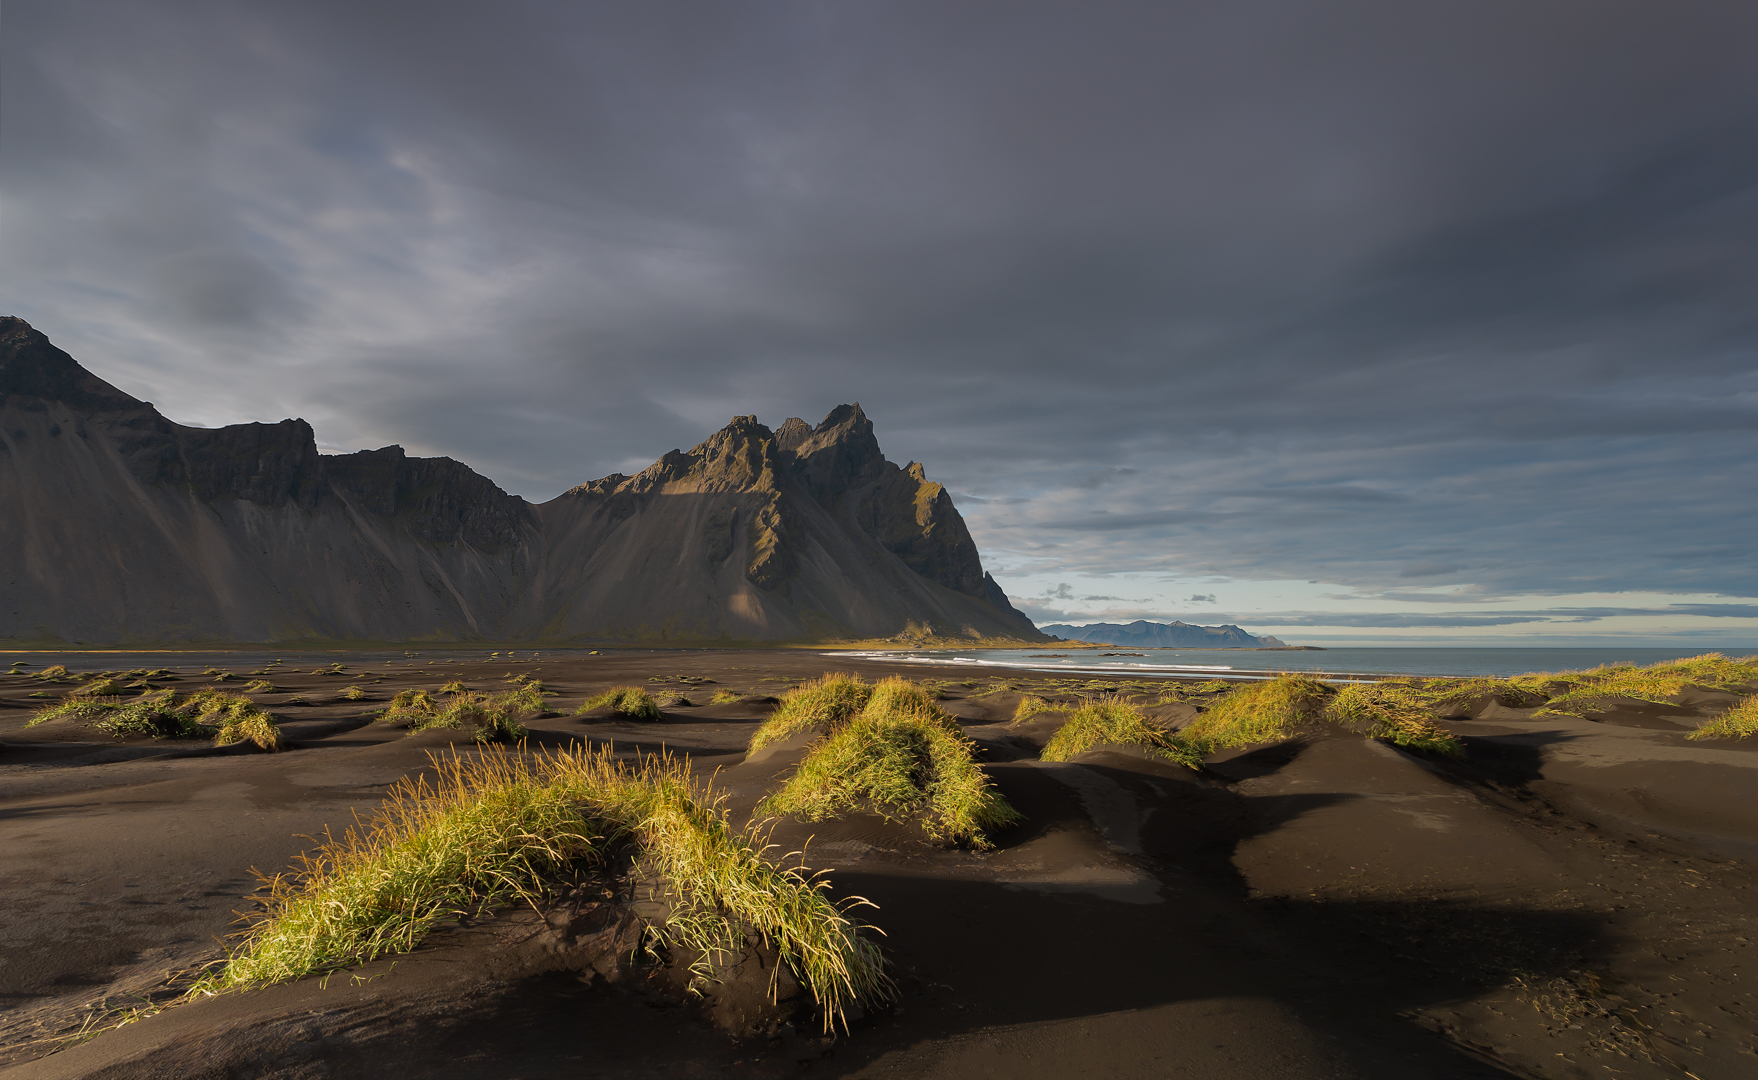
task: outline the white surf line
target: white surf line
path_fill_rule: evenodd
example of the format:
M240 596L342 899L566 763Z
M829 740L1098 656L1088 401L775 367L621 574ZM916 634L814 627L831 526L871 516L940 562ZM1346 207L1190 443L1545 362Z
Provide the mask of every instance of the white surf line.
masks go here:
M1325 683L1352 683L1404 677L1419 678L1455 678L1460 676L1414 675L1407 673L1306 671L1294 670L1236 669L1224 666L1168 665L1149 667L1142 665L1091 666L1087 665L1036 665L1028 663L984 660L964 657L937 658L899 655L883 652L825 652L822 656L869 659L937 666L985 666L1045 673L1063 672L1076 674L1173 679L1194 677L1203 674L1244 681L1270 681L1285 673L1304 675Z

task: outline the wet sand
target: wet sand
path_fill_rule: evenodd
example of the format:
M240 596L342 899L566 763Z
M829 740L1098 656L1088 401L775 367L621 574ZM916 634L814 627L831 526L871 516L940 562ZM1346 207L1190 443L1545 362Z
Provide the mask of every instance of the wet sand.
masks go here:
M742 818L802 754L796 743L746 760L744 746L769 704L704 705L716 689L766 698L830 668L919 679L965 675L795 652L627 652L553 660L350 660L347 676L275 672L288 694L263 697L291 744L285 753L112 738L65 721L23 729L44 683L0 675L0 905L0 1075L8 1077L833 1076L914 1077L1740 1077L1758 1074L1758 967L1758 745L1685 741L1682 734L1733 697L1700 693L1673 706L1626 707L1583 721L1491 706L1477 719L1446 722L1471 752L1463 764L1418 757L1351 735L1329 735L1215 757L1204 775L1115 748L1059 764L1036 760L1059 717L1007 727L1019 694L949 685L944 703L981 747L994 782L1026 818L985 855L928 845L917 830L863 815L811 826L782 822L774 842L831 871L836 893L870 898L902 996L830 1038L812 1030L740 1045L714 1029L700 1011L586 978L530 910L440 933L414 955L333 976L180 1006L45 1057L51 1038L77 1029L96 1001L115 1009L153 996L169 975L214 959L257 869L283 869L315 833L375 808L389 785L467 735L443 731L411 736L364 716L405 686L501 688L508 673L533 672L556 691L564 714L593 692L630 681L689 697L654 725L566 715L531 722L531 745L613 742L620 751L671 749L715 777ZM1044 676L983 670L1030 685ZM188 670L177 689L210 684ZM370 700L339 699L356 682Z

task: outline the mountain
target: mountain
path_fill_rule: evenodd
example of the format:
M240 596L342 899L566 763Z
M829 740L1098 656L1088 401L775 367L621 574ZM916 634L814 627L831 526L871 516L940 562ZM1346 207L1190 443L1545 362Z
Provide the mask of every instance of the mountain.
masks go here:
M453 459L410 457L399 447L323 456L304 420L188 428L94 376L21 319L0 317L0 640L48 645L261 642L744 643L892 638L914 644L939 638L1045 640L982 569L977 550L949 495L917 463L901 468L886 460L859 405L841 405L816 427L792 418L774 431L744 416L689 451L672 451L635 477L616 475L585 483L544 504L530 505Z
M1207 627L1176 621L1166 624L1138 620L1128 624L1097 623L1080 626L1058 624L1041 627L1042 632L1071 640L1108 643L1113 645L1150 648L1285 647L1283 642L1271 636L1254 636L1231 624L1214 627Z

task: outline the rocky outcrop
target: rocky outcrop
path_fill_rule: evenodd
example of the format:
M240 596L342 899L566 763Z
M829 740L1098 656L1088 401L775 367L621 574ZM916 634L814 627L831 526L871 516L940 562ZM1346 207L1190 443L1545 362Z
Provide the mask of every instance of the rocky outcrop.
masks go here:
M1071 640L1135 647L1164 648L1234 648L1281 647L1284 643L1274 637L1253 635L1232 624L1210 627L1175 621L1165 624L1139 620L1128 624L1095 623L1082 626L1056 624L1043 627L1044 633Z
M20 319L0 319L0 507L0 641L91 644L191 641L408 640L757 642L935 635L948 639L1043 638L984 573L975 546L948 494L915 463L901 469L885 459L859 404L840 406L815 428L794 417L773 431L744 415L689 451L674 450L634 477L612 474L535 507L450 458L411 458L397 445L345 455L320 455L311 428L301 419L209 429L184 427L92 375Z

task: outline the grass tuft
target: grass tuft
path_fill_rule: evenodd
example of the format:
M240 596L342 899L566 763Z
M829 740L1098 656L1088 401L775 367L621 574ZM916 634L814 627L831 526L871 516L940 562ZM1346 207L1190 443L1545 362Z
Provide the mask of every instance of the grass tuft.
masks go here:
M723 689L715 693L711 699L710 704L722 704L737 703L741 697L737 692L729 689Z
M723 800L699 789L684 762L647 756L637 767L619 763L609 749L572 748L528 759L498 751L469 759L434 757L437 777L401 780L375 815L338 837L330 834L290 872L263 879L263 906L224 965L203 978L190 993L204 995L293 979L412 949L440 922L514 900L538 903L554 880L577 866L602 866L624 853L633 853L644 876L664 883L672 903L668 920L649 929L657 944L693 957L741 951L749 932L773 946L818 1003L827 1031L858 1003L878 1004L895 994L878 950L847 913L866 900L830 901L823 877L770 861L761 833L731 829ZM710 975L705 961L692 968L698 980Z
M610 708L615 715L630 719L647 722L659 721L662 717L656 701L646 689L636 686L624 686L613 688L599 695L586 699L576 711L577 716L599 708Z
M1752 695L1738 703L1721 716L1708 720L1685 737L1695 740L1718 738L1738 739L1758 736L1758 695Z
M1010 722L1015 725L1026 723L1037 716L1049 712L1066 711L1066 706L1062 703L1056 703L1037 695L1026 694L1022 697Z
M1207 749L1178 734L1150 722L1137 706L1118 696L1108 696L1087 701L1075 710L1050 739L1040 756L1046 761L1066 761L1095 747L1108 744L1139 746L1155 754L1193 769L1199 769Z
M748 748L751 752L802 732L814 730L830 730L846 722L864 709L875 690L856 675L845 673L828 673L818 679L804 683L783 695L780 705L754 734Z
M974 743L964 737L956 721L934 703L933 690L893 676L868 689L852 676L834 676L836 701L854 700L866 689L866 703L857 715L824 722L819 729L826 732L784 784L760 803L757 812L784 815L807 821L822 821L850 812L871 811L892 822L920 816L924 830L932 839L984 849L992 846L985 833L1017 823L1023 817L998 793L973 756ZM822 691L826 679L793 693Z
M1362 683L1346 686L1325 706L1325 719L1342 727L1410 749L1423 750L1458 759L1465 758L1464 746L1452 734L1435 722L1433 713L1414 700L1412 695L1395 685Z
M344 700L355 701L364 700L367 696L360 686L354 685L347 688L341 696Z
M281 733L272 718L248 698L206 688L183 696L167 690L128 701L73 696L32 716L26 727L57 719L76 719L116 737L140 735L156 738L186 738L213 737L216 745L223 746L247 740L266 750L274 751L282 749Z
M409 726L411 734L436 729L469 729L477 743L518 741L528 733L519 719L526 715L546 711L547 704L541 692L523 688L492 695L468 690L451 693L442 700L419 688L399 692L377 718L381 722Z
M1285 673L1272 680L1245 684L1218 698L1180 732L1190 743L1208 746L1210 750L1244 746L1290 738L1314 726L1322 714L1322 704L1331 691L1323 683L1302 675Z

